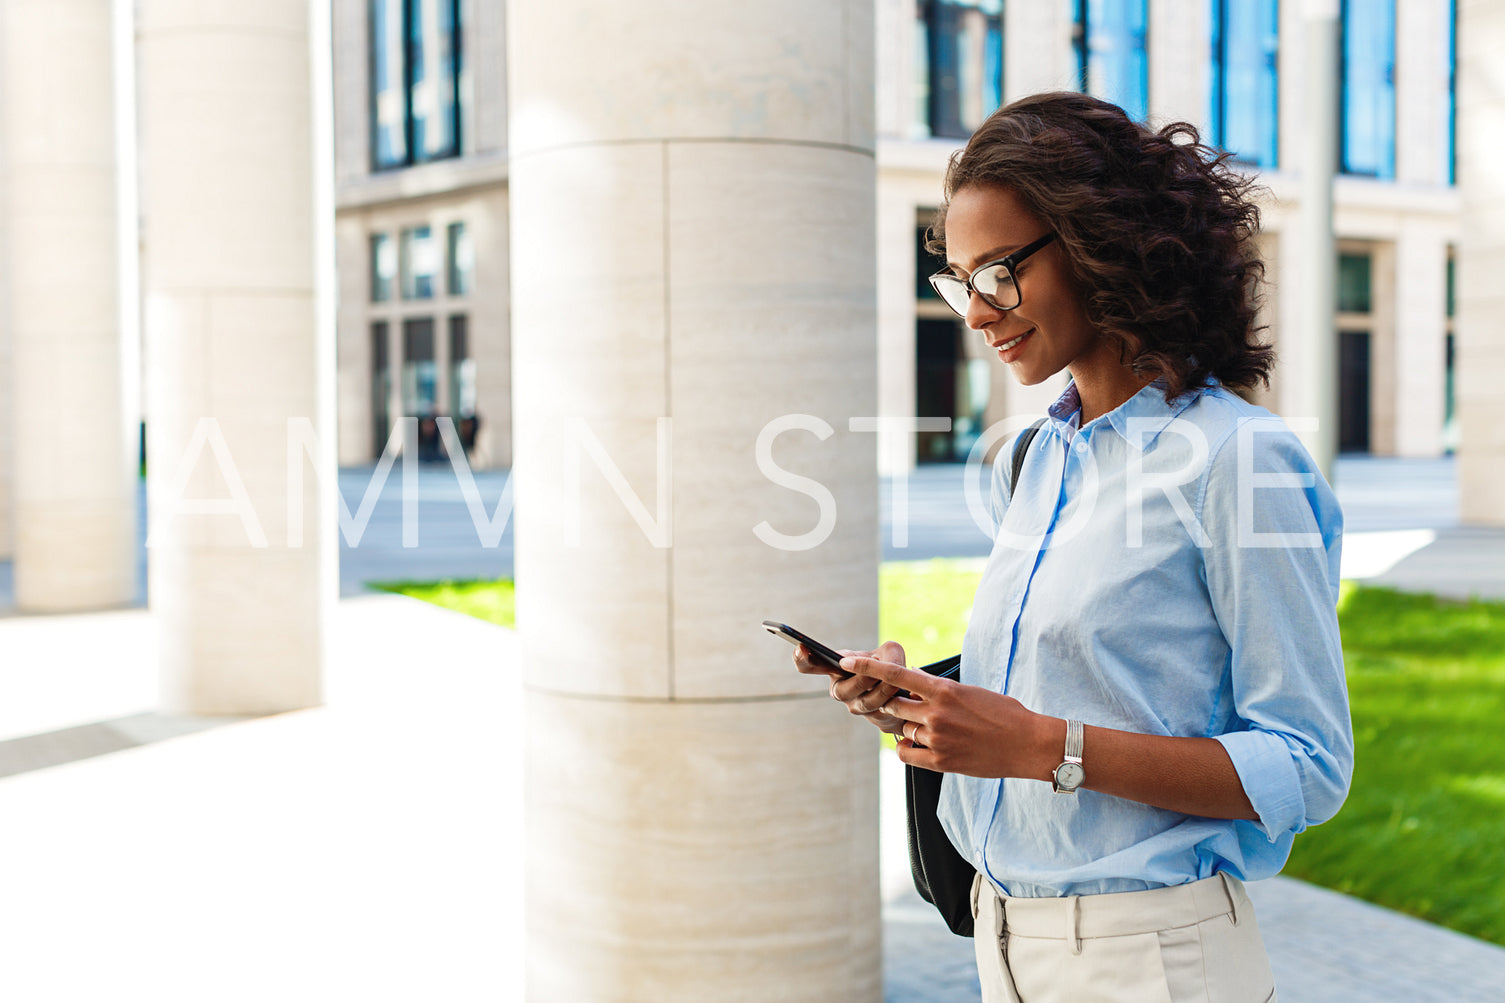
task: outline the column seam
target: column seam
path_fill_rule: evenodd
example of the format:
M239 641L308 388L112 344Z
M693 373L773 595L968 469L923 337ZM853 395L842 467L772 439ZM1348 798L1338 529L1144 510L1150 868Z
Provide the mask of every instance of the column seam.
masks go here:
M674 558L672 539L675 516L673 501L675 481L672 463L673 449L672 422L673 414L672 391L672 336L670 250L670 150L669 140L661 140L661 228L664 329L664 415L671 420L669 446L670 479L666 488L670 493L668 516L670 520L671 545L665 548L665 560L667 611L666 621L667 685L669 701L676 700L676 681Z
M578 149L617 146L687 144L738 144L799 147L844 152L876 160L876 148L867 148L847 143L811 140L752 137L658 137L654 138L626 138L562 143L509 154L508 159L509 164L546 154Z

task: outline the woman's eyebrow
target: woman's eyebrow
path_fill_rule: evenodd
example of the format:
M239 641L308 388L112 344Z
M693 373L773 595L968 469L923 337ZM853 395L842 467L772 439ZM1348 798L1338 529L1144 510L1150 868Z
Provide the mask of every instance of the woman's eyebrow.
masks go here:
M971 269L964 269L968 274L980 265L1006 256L1024 245L1004 245L988 251L974 257ZM947 261L948 268L955 272L963 269L959 263Z

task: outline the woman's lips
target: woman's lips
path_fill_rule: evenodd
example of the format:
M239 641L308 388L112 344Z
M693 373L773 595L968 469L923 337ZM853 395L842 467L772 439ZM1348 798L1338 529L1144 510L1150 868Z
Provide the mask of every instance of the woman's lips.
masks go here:
M1026 342L1035 333L1033 328L998 346L997 351L1000 358L1004 363L1011 363L1019 357Z

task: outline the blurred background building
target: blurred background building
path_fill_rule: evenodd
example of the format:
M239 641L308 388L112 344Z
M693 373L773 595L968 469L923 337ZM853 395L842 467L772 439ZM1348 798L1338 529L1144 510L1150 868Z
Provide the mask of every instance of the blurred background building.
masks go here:
M948 158L992 110L1016 96L1050 89L1086 89L1155 124L1187 120L1268 188L1261 241L1269 269L1265 321L1284 361L1262 403L1286 415L1298 413L1302 378L1295 351L1304 263L1295 225L1300 199L1304 0L1144 0L1008 3L1003 0L876 0L877 56L880 409L886 416L948 416L951 431L880 434L880 467L889 474L922 462L962 461L984 428L1007 415L1043 408L1060 386L1021 389L935 297L924 277L940 266L922 248ZM480 0L335 0L335 43L340 287L339 438L342 464L368 463L379 456L399 415L451 415L474 432L473 464L510 465L505 39L502 4ZM1455 0L1356 0L1341 4L1341 105L1335 223L1339 244L1339 449L1380 455L1435 456L1454 446L1453 254L1462 222L1455 183Z

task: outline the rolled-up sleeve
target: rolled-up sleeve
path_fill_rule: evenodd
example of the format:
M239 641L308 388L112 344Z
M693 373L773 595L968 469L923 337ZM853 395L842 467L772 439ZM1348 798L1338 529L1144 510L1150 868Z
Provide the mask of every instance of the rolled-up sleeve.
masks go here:
M1199 507L1207 538L1203 553L1205 578L1214 613L1229 644L1229 676L1235 723L1217 738L1229 754L1265 836L1272 841L1333 817L1346 797L1353 766L1353 738L1336 609L1343 516L1334 495L1299 441L1277 418L1245 419L1217 446L1204 481Z

